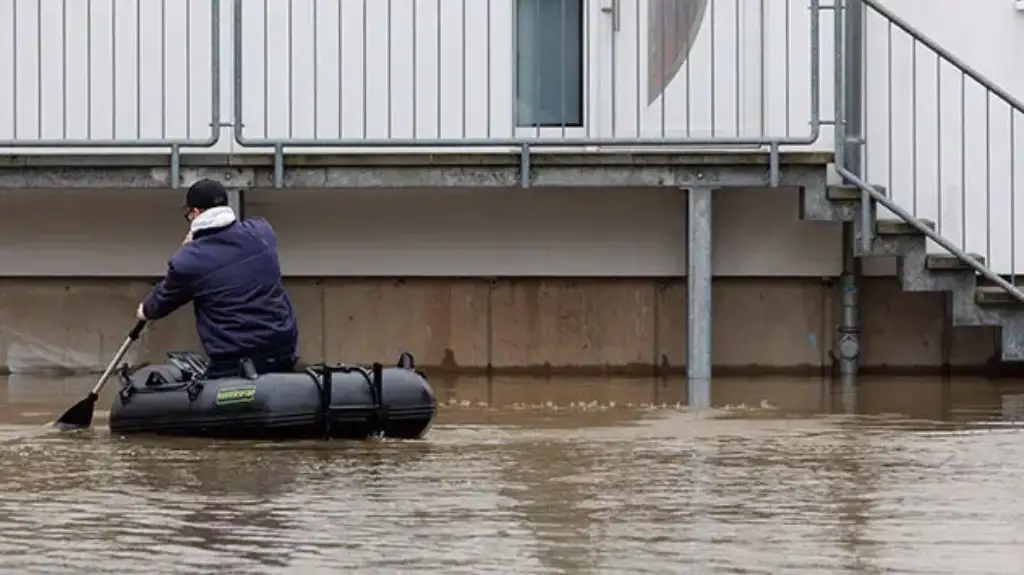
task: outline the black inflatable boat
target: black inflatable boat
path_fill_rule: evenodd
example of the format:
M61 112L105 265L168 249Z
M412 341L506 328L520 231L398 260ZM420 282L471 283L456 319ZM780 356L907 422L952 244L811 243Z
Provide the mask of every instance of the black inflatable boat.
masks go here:
M207 364L202 357L190 352L169 352L169 363L144 366L130 373L126 366L120 372L121 386L110 410L109 429L118 434L150 434L243 439L362 439L373 436L413 439L423 437L436 416L436 402L433 392L424 375L414 369L412 355L403 352L396 367L370 366L314 366L301 372L256 375L249 364L241 363L239 377L208 380L201 378Z

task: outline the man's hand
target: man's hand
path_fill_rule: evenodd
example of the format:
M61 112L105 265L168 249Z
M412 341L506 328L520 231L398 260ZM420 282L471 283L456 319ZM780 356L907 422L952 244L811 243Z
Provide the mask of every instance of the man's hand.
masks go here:
M147 321L149 320L145 317L143 304L141 303L140 303L137 309L137 313L136 315L138 320L143 321Z

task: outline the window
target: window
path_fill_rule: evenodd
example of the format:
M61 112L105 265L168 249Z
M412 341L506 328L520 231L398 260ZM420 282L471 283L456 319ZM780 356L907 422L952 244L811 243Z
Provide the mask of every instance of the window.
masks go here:
M583 127L583 0L516 0L516 124L520 127Z

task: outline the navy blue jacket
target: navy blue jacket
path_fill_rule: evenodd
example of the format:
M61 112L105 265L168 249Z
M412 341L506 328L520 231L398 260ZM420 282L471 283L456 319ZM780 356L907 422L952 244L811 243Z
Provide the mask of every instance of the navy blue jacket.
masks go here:
M294 357L297 344L297 323L293 307L283 287L277 251L277 238L270 224L263 218L250 218L224 227L198 231L193 234L193 241L183 245L169 261L167 275L143 301L143 313L149 321L163 318L188 302L193 301L198 336L206 353L212 361L236 361L242 357Z

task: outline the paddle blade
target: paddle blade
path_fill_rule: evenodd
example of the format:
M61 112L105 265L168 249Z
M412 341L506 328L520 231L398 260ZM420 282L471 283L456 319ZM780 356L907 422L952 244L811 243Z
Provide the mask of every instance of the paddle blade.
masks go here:
M69 408L54 424L55 427L66 430L71 429L78 429L90 427L93 418L95 406L98 396L91 393L86 398Z

